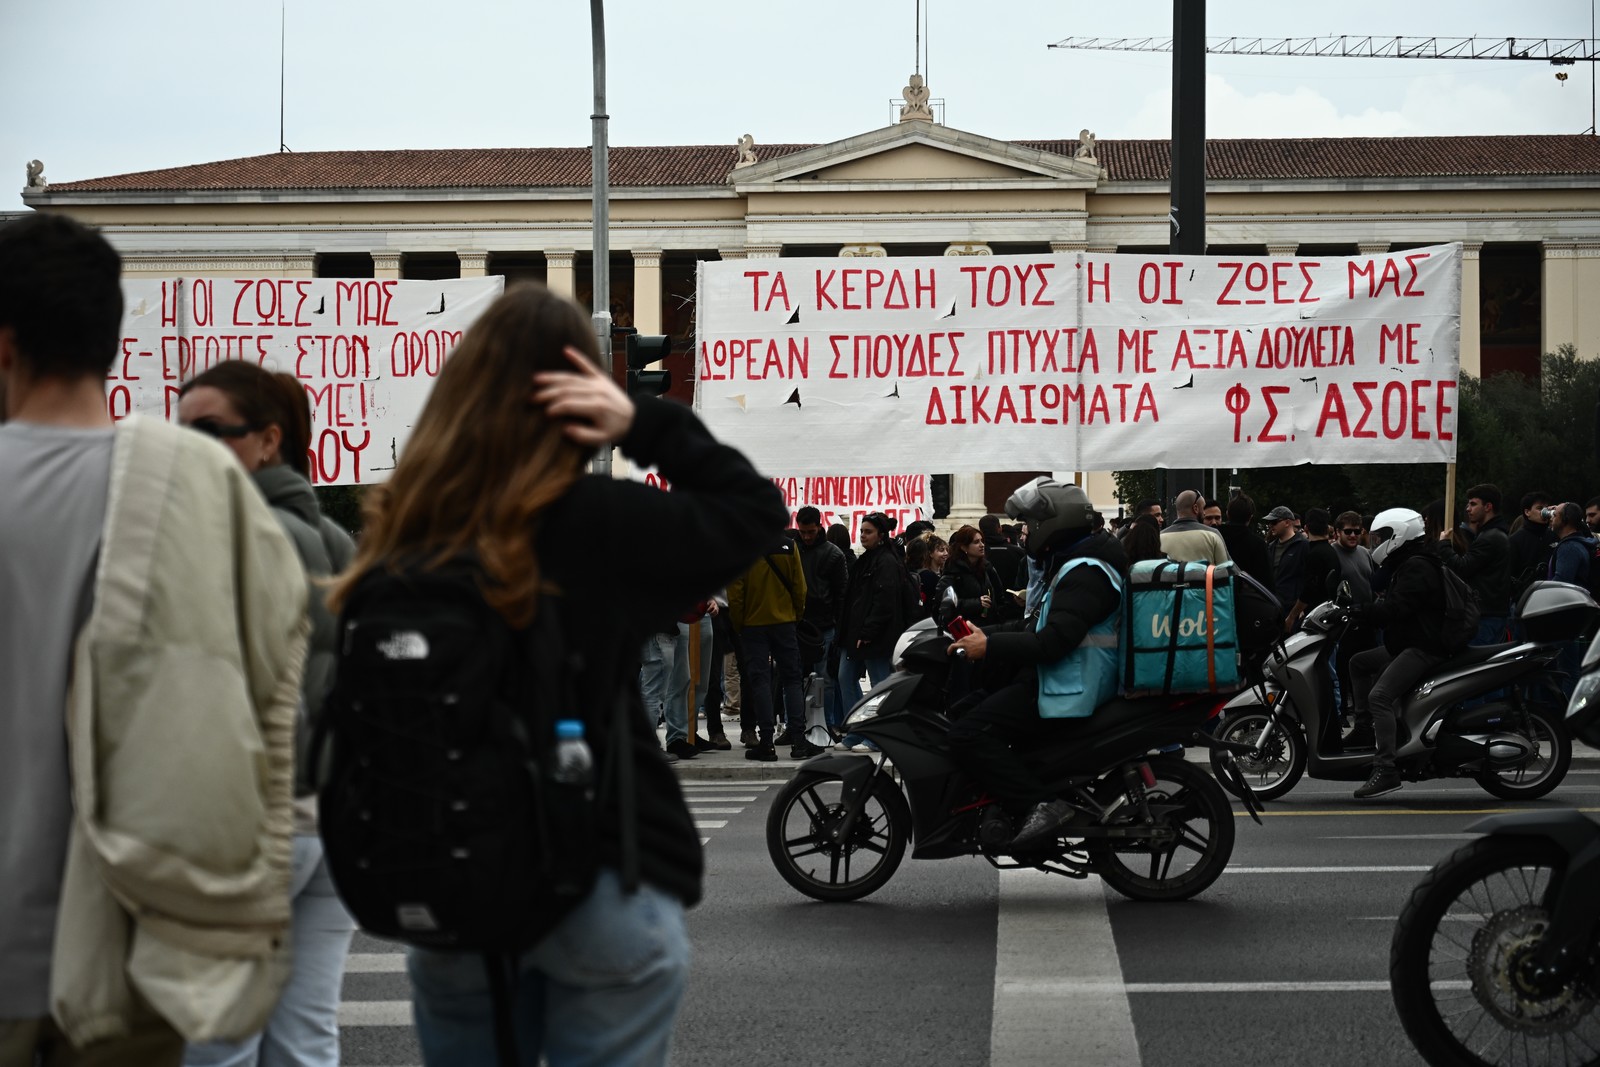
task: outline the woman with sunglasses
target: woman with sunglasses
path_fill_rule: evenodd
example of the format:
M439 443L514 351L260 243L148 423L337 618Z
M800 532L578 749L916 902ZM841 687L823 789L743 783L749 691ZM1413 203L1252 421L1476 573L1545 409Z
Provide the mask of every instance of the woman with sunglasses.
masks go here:
M310 406L304 387L296 378L241 361L228 361L210 368L181 386L178 412L180 422L221 442L235 454L267 501L296 548L311 587L309 603L313 627L302 682L302 719L297 728L296 820L291 881L294 971L264 1032L239 1042L213 1042L188 1048L185 1067L208 1067L269 1064L336 1065L339 1061L337 1013L345 960L355 926L336 894L317 834L316 803L305 756L311 735L309 727L331 686L336 654L336 621L325 602L324 580L349 566L355 551L349 535L321 514L309 479Z

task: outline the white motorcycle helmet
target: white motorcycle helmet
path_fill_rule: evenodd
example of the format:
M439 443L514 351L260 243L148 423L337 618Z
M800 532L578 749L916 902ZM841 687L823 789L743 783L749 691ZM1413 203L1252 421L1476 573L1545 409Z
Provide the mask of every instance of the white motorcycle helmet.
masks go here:
M1371 538L1377 542L1371 549L1371 559L1374 566L1380 566L1400 546L1424 538L1424 518L1416 511L1405 508L1391 508L1378 514L1373 521L1371 528Z

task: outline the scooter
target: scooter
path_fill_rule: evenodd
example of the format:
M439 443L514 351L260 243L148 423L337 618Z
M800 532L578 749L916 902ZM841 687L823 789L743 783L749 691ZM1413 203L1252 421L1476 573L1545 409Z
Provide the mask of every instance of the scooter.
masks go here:
M1435 866L1414 891L1399 918L1391 943L1390 986L1399 1019L1420 1054L1433 1067L1482 1067L1486 1065L1592 1065L1600 1062L1600 849L1600 825L1576 811L1559 809L1495 816L1473 823L1465 831L1483 835ZM1597 636L1582 659L1581 675L1567 708L1566 728L1584 743L1600 745L1600 640Z
M1571 760L1571 740L1560 726L1561 690L1549 672L1565 645L1593 624L1600 610L1584 589L1556 582L1534 583L1519 602L1517 616L1536 640L1470 647L1442 663L1404 699L1397 728L1396 770L1408 781L1470 777L1489 793L1509 800L1543 797L1563 781ZM1232 758L1249 790L1263 802L1287 795L1305 773L1318 780L1363 781L1372 773L1372 747L1348 748L1341 736L1333 696L1333 652L1351 625L1351 608L1335 599L1313 608L1300 629L1266 657L1263 680L1226 704L1217 738L1250 746ZM1220 780L1232 789L1233 778L1221 778L1222 749L1212 749ZM1502 690L1501 698L1473 702Z
M1235 816L1227 795L1202 768L1177 756L1152 755L1152 751L1182 743L1216 744L1204 729L1219 707L1215 697L1114 700L1085 719L1061 721L1060 729L1026 756L1045 782L1076 811L1054 838L1022 850L1010 847L1018 827L1000 803L954 764L946 737L952 721L945 715L950 638L925 619L900 636L894 657L900 669L870 690L847 715L846 729L877 744L880 755L824 754L806 761L774 799L766 825L769 855L781 876L803 894L824 901L856 901L883 887L897 870L909 843L917 860L979 855L998 869L1034 869L1080 879L1096 874L1120 893L1135 900L1184 900L1203 891L1224 871L1233 850ZM1241 784L1247 810L1259 822L1255 801Z

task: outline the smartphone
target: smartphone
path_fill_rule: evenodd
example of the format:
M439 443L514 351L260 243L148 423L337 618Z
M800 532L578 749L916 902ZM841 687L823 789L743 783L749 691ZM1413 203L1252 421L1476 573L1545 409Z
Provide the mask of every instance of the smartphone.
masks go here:
M954 638L959 639L966 637L973 632L973 628L962 616L955 616L946 627L946 631Z

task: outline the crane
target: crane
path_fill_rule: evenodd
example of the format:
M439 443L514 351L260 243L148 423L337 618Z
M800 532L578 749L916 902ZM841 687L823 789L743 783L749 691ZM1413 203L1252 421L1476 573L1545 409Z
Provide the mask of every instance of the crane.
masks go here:
M1207 54L1308 57L1484 60L1488 59L1544 61L1557 66L1600 60L1600 42L1593 38L1563 39L1544 38L1404 37L1342 35L1330 37L1281 38L1235 37L1207 39ZM1154 52L1171 52L1171 37L1121 38L1071 37L1047 46L1054 49Z

